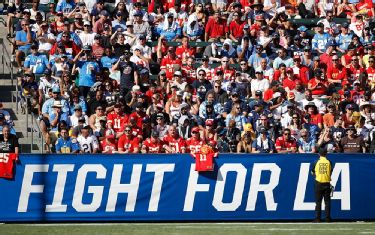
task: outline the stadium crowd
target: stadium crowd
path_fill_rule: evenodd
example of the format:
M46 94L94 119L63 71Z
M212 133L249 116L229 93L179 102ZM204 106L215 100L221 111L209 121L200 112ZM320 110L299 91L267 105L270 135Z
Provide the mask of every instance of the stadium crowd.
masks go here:
M112 5L101 0L83 0L34 1L29 9L19 0L14 0L8 7L8 37L13 38L15 59L19 67L19 83L24 100L39 117L41 131L47 142L46 151L63 153L199 153L202 145L207 145L219 152L244 153L315 153L319 146L325 146L328 152L360 153L375 152L375 27L373 2L369 0L297 0L267 0L263 2L246 0L117 0Z

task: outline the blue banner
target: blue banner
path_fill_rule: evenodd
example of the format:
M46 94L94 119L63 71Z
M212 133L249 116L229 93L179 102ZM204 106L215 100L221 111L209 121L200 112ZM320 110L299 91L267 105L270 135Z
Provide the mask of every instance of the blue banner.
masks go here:
M279 154L267 155L221 154L215 161L215 172L196 173L194 160L189 154L183 155L20 155L20 162L16 167L14 180L0 179L0 221L173 221L188 220L192 221L273 220L310 220L314 218L314 180L310 172L311 164L318 159L318 155L285 155ZM328 156L334 165L332 183L335 187L332 199L332 219L365 220L375 219L375 155L340 155Z

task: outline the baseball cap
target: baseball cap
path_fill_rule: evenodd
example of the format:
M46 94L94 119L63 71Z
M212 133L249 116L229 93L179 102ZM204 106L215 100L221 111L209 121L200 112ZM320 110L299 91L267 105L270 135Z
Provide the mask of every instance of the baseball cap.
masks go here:
M202 61L209 61L209 57L206 55L202 57Z
M139 36L139 40L145 40L146 38L146 36L142 34Z
M346 28L350 27L348 26L350 25L346 22L345 22L341 24L341 27Z
M143 106L141 102L137 102L134 107L137 108L142 108L142 106Z
M298 26L297 30L303 32L307 31L307 27L303 25L299 27Z
M248 23L247 25L246 23L244 26L244 29L248 29L249 27Z
M214 122L213 119L208 119L205 121L205 125L208 126L213 126Z
M293 69L289 67L286 69L287 74L288 72L292 72L293 74Z
M6 119L5 118L5 117L3 113L0 113L0 120Z
M315 26L320 27L324 27L324 24L323 23L319 23Z
M52 73L53 72L49 69L46 69L44 72L45 75L51 75Z
M157 108L162 109L165 107L160 103L159 102L156 106Z
M86 26L91 26L91 23L88 21L84 21L83 24L84 26L88 25Z
M155 138L158 138L159 137L159 133L156 131L152 131L151 136Z
M106 10L102 10L100 13L100 15L108 17L109 15L109 14Z
M174 74L176 76L182 76L182 73L179 71L175 71Z
M63 12L61 11L60 11L55 14L58 16L63 16Z
M127 21L126 24L126 26L133 26L133 23L131 21Z
M134 85L132 88L133 93L134 92L138 92L140 90L140 86L138 85Z
M158 118L163 118L164 120L164 114L163 113L159 113L155 116Z
M85 122L86 121L84 116L82 116L78 118L78 122Z
M181 91L177 91L176 94L178 96L183 96L183 93L185 92Z
M294 99L295 97L295 93L291 91L288 93L288 97L289 101L290 99Z
M319 56L315 56L313 59L313 61L320 61L320 57Z
M54 86L52 90L53 93L59 93L60 92L60 88L58 86Z
M347 104L345 108L348 109L352 109L353 110L354 109L354 105L352 104L348 104L348 106Z
M77 104L74 106L74 110L82 110L82 109L81 105Z
M191 131L192 133L197 132L199 133L199 127L195 126L196 127L193 127Z
M266 133L267 131L265 127L263 126L261 126L259 130L260 133Z
M135 11L133 15L134 16L142 16L143 15L141 11Z
M257 90L255 93L255 95L262 95L262 91L261 90Z
M159 75L166 75L166 71L165 70L161 70L159 73Z
M345 129L348 130L355 130L356 129L354 125L347 125L349 126Z
M296 55L292 58L295 60L301 60L301 57L298 55Z

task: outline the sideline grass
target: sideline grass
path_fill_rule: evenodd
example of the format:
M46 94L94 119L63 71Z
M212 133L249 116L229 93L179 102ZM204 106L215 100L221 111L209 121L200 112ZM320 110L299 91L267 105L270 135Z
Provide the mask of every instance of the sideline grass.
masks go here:
M144 234L157 235L171 234L178 235L201 235L205 234L226 235L249 234L279 234L277 235L290 234L302 235L331 234L349 235L356 234L375 234L375 223L363 223L365 222L319 224L307 223L247 223L127 223L85 224L0 224L0 235L17 234L25 234L30 235L35 234L40 235L49 234L57 235L61 234L74 235L90 234L89 235L125 234L138 235Z

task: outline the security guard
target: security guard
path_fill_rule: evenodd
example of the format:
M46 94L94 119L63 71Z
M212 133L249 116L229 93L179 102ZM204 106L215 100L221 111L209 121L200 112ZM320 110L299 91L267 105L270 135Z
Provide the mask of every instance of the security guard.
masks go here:
M332 165L330 161L326 158L327 154L327 150L325 148L321 148L319 151L320 158L313 164L311 171L315 178L315 195L316 205L315 209L316 215L314 222L321 222L321 208L322 200L324 197L325 207L325 222L331 222L330 212L331 200L330 196L331 192L331 185L330 185L332 170Z

